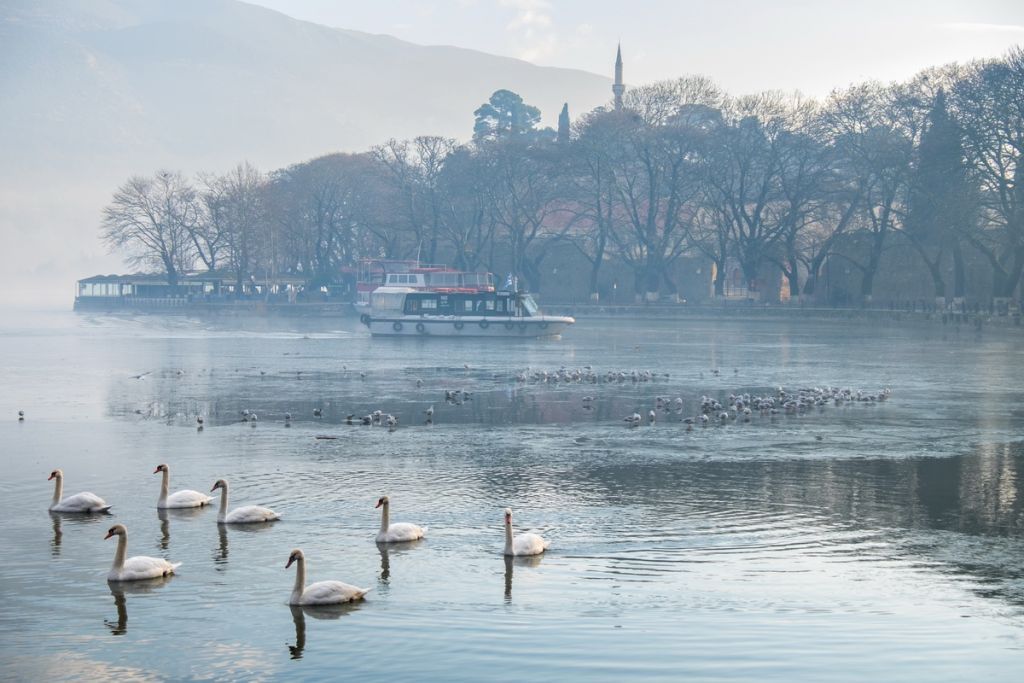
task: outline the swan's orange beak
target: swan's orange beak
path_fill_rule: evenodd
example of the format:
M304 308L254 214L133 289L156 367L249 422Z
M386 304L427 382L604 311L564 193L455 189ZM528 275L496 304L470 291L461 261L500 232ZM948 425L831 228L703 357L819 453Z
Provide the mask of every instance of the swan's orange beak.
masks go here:
M375 506L375 509L381 507L384 501L380 500L379 499Z
M114 535L112 532L108 532L104 538L105 541Z
M154 470L153 474L159 473L161 470L159 466Z
M51 480L55 478L55 474L54 473L50 473L52 474L48 477L47 481Z
M210 492L212 492L218 489L218 485L217 484L213 484L215 485L211 488Z
M285 568L288 569L292 565L295 560L294 556L289 557L289 558Z

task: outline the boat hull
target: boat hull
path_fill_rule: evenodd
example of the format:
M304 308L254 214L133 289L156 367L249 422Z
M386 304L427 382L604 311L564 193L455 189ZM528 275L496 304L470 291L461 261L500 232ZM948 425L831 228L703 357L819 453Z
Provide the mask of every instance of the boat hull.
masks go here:
M364 321L373 336L450 337L484 337L533 338L558 336L569 326L575 323L574 318L558 316L514 317L442 316L433 317L422 316L370 317Z

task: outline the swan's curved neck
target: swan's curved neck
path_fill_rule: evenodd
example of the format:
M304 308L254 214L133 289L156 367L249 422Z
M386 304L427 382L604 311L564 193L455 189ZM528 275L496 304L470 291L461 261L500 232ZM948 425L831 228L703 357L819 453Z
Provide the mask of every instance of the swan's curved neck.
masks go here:
M381 523L380 528L380 532L385 533L389 530L389 503L384 503L382 506Z
M220 505L218 513L218 522L224 522L226 517L228 505L228 488L226 484L221 489L221 496Z
M512 553L513 541L513 534L512 530L511 521L509 520L505 522L505 555Z
M294 604L298 602L303 592L305 585L305 563L303 558L296 561L296 572L295 581L291 597L291 602Z
M166 468L162 470L162 480L160 494L158 504L162 504L166 503L169 487L169 472Z
M56 477L54 485L54 492L52 501L52 505L56 505L60 502L62 495L62 490L63 486L62 481L62 477Z
M126 533L118 534L118 543L112 567L112 571L119 571L123 566L126 557L127 541L127 537Z

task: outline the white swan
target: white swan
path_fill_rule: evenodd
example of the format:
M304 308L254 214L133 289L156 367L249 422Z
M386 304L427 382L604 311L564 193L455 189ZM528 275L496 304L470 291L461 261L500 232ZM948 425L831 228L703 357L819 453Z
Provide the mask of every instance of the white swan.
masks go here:
M157 507L158 509L179 508L191 508L204 506L212 501L212 497L194 490L180 490L168 496L169 482L169 467L165 464L159 464L154 471L154 474L162 472L162 482Z
M382 508L381 522L380 529L376 537L376 543L390 543L407 542L422 539L425 535L427 528L409 523L399 523L389 524L389 496L381 496L375 507Z
M48 511L57 512L90 513L106 512L112 507L101 498L90 492L83 492L61 499L63 488L63 472L59 469L54 469L47 480L56 480L53 497Z
M125 526L121 524L115 524L109 530L104 540L116 535L119 537L114 559L112 566L107 576L107 581L130 581L152 579L169 576L183 563L172 563L160 558L141 556L125 558L127 546L127 531Z
M548 549L551 543L535 533L524 533L513 537L512 526L512 512L510 508L506 508L504 513L505 533L505 539L504 556L532 556L541 554Z
M280 515L269 508L254 505L237 508L228 513L228 483L222 479L216 482L211 489L211 492L221 488L221 498L217 522L221 524L236 524L269 522L280 519Z
M286 565L287 570L293 563L297 563L297 571L293 590L289 600L289 605L326 605L346 603L361 599L373 588L360 588L343 582L330 580L317 582L305 587L305 561L303 552L299 549L293 549Z

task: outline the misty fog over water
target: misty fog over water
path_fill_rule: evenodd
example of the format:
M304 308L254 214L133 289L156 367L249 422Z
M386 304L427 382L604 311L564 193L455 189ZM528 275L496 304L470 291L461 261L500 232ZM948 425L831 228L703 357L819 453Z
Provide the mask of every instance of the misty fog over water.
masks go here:
M2 543L9 552L0 567L0 676L18 679L117 678L386 678L395 680L708 679L919 680L1010 679L1024 664L1023 348L1010 331L815 321L581 321L562 339L539 341L372 339L355 320L133 318L21 312L0 322L0 450L4 455ZM829 385L871 392L892 388L889 400L854 402L686 429L705 395L726 403L730 394L765 395ZM157 514L158 463L172 466L171 487L207 491L219 477L231 481L231 505L266 504L284 517L269 528L218 528L215 509ZM334 610L288 608L294 569L283 568L294 547L305 550L310 580L337 579L373 589L364 602ZM155 585L108 585L105 578L115 547L102 537L115 521L129 527L129 552L184 562L177 575ZM90 490L114 505L110 516L49 515L50 470L63 468L66 494ZM410 547L377 547L377 499L390 495L392 519L430 526L426 539ZM540 532L552 546L541 558L502 558L502 509L514 509L516 531ZM536 381L533 374L591 367L600 382ZM398 416L398 429L345 424L376 409ZM652 371L649 381L606 381L606 372ZM630 430L621 419L636 410L645 424ZM673 405L646 422L659 397ZM469 398L446 402L444 390L469 392ZM246 410L259 415L255 426L239 417Z

